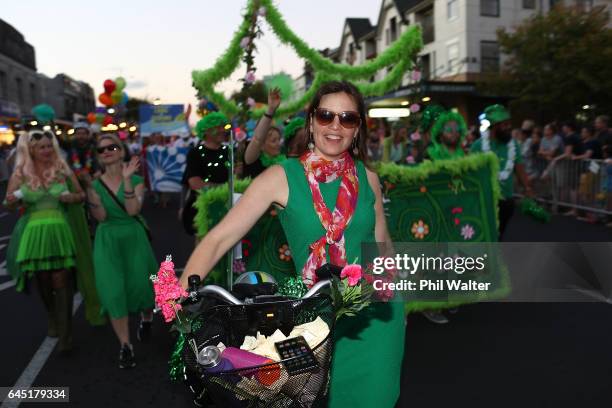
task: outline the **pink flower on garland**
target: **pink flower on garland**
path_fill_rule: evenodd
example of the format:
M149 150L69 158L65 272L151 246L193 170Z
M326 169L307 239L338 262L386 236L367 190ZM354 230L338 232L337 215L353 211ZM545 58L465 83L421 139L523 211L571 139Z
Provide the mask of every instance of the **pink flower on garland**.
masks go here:
M241 48L245 49L249 46L251 42L251 38L247 36L246 36L241 39L240 44Z
M413 133L410 136L411 141L415 142L421 140L421 136L419 132L418 131Z
M251 108L255 107L256 103L256 102L252 97L248 97L247 100L247 105Z
M248 71L246 75L245 76L244 80L246 84L253 84L256 80L255 72L253 71Z
M461 230L461 234L464 239L464 240L468 240L472 239L475 233L475 231L473 227L469 224L465 224L462 228Z
M259 8L257 12L258 16L262 16L262 17L266 16L267 12L267 11L266 7L263 6Z
M412 113L416 113L420 111L420 105L416 103L415 103L410 106L410 112Z
M339 277L343 278L347 278L349 286L354 286L358 284L361 278L362 274L362 270L361 265L357 264L351 264L344 266Z
M422 76L420 71L418 70L413 70L411 74L411 76L412 80L416 82L420 81L421 77Z
M176 316L176 312L182 308L177 302L177 300L188 295L179 283L174 270L174 265L171 256L167 256L165 261L161 263L157 275L152 275L151 279L153 283L155 295L155 302L161 309L166 322L172 321Z
M415 158L411 155L406 157L406 163L411 164L415 164L416 162Z

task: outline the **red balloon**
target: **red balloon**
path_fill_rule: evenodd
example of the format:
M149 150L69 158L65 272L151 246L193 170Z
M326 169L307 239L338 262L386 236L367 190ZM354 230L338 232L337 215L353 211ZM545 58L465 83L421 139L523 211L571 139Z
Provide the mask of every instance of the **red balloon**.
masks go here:
M93 124L96 120L96 114L92 112L87 115L87 121L91 124Z
M103 126L106 126L113 123L113 120L112 116L108 115L106 115L103 120Z
M109 95L116 89L116 84L113 80L109 79L108 79L104 81L103 86L105 90L105 93Z
M105 93L101 93L103 94L100 94L98 100L104 105L108 107L113 105L112 97L109 95Z

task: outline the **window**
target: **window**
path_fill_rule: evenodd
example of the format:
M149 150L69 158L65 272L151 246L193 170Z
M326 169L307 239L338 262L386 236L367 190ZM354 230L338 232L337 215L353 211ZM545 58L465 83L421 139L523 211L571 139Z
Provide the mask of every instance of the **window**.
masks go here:
M448 0L447 3L447 19L449 20L453 20L459 17L459 7L458 0Z
M481 16L499 17L500 13L499 5L500 5L499 0L480 0L480 4Z
M449 72L456 68L456 66L459 60L459 45L458 41L453 43L447 45L447 52L448 70Z
M536 5L536 1L534 0L523 0L522 3L523 10L524 9L535 9Z
M5 72L4 71L0 71L0 98L4 98L8 96L7 83L7 76Z
M390 43L390 30L387 28L385 31L385 45L389 45Z
M23 96L22 80L20 78L16 78L17 98L17 100L19 104L23 104L24 101Z
M394 17L390 19L390 30L391 42L395 41L397 38L398 33L397 31L397 27L396 18Z
M491 41L481 41L481 72L486 73L490 73L499 72L500 59L499 50L499 46L497 42Z

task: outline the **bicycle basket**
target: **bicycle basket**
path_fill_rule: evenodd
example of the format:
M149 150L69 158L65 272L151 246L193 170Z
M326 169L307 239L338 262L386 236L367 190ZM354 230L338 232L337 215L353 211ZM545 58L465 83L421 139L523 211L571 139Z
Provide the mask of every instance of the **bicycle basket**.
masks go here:
M227 407L309 407L325 398L328 389L333 345L333 329L335 318L331 297L324 295L320 295L305 299L293 299L274 302L216 306L205 314L198 317L200 329L194 331L189 337L195 341L198 351L207 346L216 345L221 342L227 346L240 347L245 336L256 336L257 331L269 337L278 328L287 336L295 326L310 322L319 317L329 326L330 332L326 338L312 349L318 364L318 369L297 374L289 375L283 364L289 360L258 366L213 373L204 372L198 364L194 352L186 341L182 354L185 370L199 377L210 399L218 406Z

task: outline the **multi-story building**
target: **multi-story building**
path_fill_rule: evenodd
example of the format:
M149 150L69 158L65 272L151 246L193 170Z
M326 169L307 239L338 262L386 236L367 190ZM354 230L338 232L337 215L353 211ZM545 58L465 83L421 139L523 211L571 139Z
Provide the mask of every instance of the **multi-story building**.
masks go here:
M22 114L29 113L32 107L37 104L40 98L40 90L36 68L35 52L33 46L26 42L22 34L6 22L0 19L0 122L7 123L17 121Z
M411 26L417 24L421 26L424 47L419 54L418 65L422 78L418 83L413 82L411 75L406 74L400 87L386 95L368 100L369 107L399 107L423 100L441 104L449 108L457 108L472 124L485 106L491 103L508 101L503 95L493 96L481 94L476 84L490 73L498 71L504 59L497 42L497 30L501 28L511 30L536 13L545 13L557 4L571 5L588 9L598 6L608 7L609 1L604 0L382 0L376 26L372 26L368 19L346 18L336 61L351 64L360 64L380 54ZM388 69L378 72L372 80L380 80L388 73Z
M78 81L73 79L64 73L56 75L53 79L41 74L39 75L42 86L42 96L45 102L52 106L55 111L57 120L62 121L71 122L86 115L95 110L95 105L94 92L90 85L82 81Z

